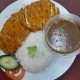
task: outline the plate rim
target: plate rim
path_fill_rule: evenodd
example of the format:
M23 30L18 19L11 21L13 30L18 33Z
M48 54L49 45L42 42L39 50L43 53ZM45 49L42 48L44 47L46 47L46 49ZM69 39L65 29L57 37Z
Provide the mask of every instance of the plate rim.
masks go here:
M3 15L3 13L6 9L6 8L11 7L9 6L19 1L21 0L19 0L12 2L12 3L4 8L0 14L0 17L2 13ZM73 61L67 70L65 71L63 71L65 72L56 78L56 79L63 75L71 66L72 65L76 57L76 56L73 57L74 59ZM63 6L57 2L52 0L51 1L56 3L63 7L69 14L69 11ZM55 79L54 78L54 80L55 80Z

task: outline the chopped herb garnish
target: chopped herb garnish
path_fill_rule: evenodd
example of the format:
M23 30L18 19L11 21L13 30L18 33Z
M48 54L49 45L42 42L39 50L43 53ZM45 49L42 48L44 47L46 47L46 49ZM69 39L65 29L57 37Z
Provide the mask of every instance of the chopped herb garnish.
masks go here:
M61 48L60 44L59 47Z
M64 29L62 28L59 30L64 31Z
M59 41L62 41L64 39L60 38Z
M63 35L59 34L57 35L61 37Z
M59 32L60 31L56 30L56 34L59 34Z
M55 41L58 42L58 40Z
M37 48L36 46L32 46L27 48L28 50L28 55L32 58L34 58L35 54L36 54Z

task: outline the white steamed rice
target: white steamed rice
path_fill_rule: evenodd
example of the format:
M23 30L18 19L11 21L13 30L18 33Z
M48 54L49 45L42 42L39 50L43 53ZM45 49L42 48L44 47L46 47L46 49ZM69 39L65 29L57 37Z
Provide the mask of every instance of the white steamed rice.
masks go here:
M25 70L29 72L34 73L42 71L45 67L47 67L51 60L53 56L52 52L49 51L49 47L46 45L45 40L44 32L42 31L37 31L39 32L34 32L36 33L32 32L30 34L25 41L24 43L23 41L23 44L18 50L16 53L16 57L20 63L24 68ZM28 48L30 46L36 46L37 47L37 51L34 57L35 58L31 58L28 54L27 46ZM44 56L41 54L44 53Z

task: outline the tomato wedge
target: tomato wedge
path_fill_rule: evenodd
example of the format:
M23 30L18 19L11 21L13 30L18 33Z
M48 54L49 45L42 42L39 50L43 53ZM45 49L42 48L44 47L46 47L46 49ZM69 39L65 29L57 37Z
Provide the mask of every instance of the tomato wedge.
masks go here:
M8 75L6 76L12 80L21 80L25 74L25 70L24 69L20 64L21 72L18 76L14 76L16 75L12 72L10 75L10 70L5 70L5 74Z

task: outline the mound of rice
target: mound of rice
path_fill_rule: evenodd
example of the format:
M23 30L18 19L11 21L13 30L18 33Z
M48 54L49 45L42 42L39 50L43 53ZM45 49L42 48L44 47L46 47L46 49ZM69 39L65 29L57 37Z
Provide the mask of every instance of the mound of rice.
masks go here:
M51 60L53 56L52 52L49 51L49 48L45 42L45 36L43 35L45 35L43 31L39 31L37 32L33 33L35 32L31 32L29 36L27 38L23 44L18 50L16 53L16 57L20 63L22 66L23 64L24 69L29 72L34 73L40 72L41 71L45 68L47 67ZM27 47L31 47L29 46L36 46L37 47L37 51L34 57L33 58L28 55L28 51Z

